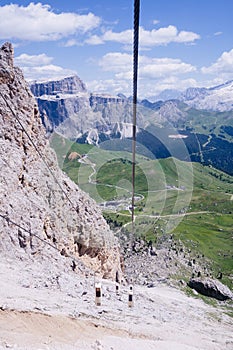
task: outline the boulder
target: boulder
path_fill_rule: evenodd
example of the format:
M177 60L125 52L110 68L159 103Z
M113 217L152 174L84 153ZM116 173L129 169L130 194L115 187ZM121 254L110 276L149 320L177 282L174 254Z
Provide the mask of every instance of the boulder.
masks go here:
M223 284L219 281L208 278L191 278L188 284L189 287L195 290L199 293L222 301L229 299L233 299L233 294L228 287Z

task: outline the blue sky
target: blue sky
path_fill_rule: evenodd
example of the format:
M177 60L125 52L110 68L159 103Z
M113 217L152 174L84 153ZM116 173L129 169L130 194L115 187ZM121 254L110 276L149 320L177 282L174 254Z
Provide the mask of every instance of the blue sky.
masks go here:
M26 78L32 80L48 80L76 74L82 79L87 86L88 90L115 94L123 93L128 96L132 94L132 45L133 1L123 0L87 0L45 1L37 2L13 1L0 1L0 42L11 41L15 49L15 63L23 69ZM183 90L189 86L209 87L222 83L233 78L233 27L232 23L233 1L229 0L145 0L141 0L140 25L140 35L138 97L143 98L153 96L165 89L176 89Z

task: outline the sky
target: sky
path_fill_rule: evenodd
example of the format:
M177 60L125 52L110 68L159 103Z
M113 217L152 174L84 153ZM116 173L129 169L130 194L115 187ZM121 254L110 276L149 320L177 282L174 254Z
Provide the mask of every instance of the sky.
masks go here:
M133 0L71 0L59 1L47 0L39 2L21 1L0 1L0 45L9 40L14 45L15 65L21 67L27 80L46 80L57 79L77 74L86 85L88 90L92 92L115 94L122 93L128 96L132 96L133 62ZM218 85L227 81L233 79L233 0L140 0L140 9L139 54L138 78L138 98L149 98L155 96L165 89L173 89L184 90L189 87L209 87Z

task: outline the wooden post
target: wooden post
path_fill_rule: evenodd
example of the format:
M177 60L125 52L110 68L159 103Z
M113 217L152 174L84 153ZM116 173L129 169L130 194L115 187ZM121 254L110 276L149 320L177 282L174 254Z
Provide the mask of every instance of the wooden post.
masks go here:
M134 303L133 305L133 287L132 286L128 287L130 288L128 298L128 307L133 307Z
M119 274L117 270L116 273L116 279L115 277L116 285L116 294L119 295L119 285L120 287L119 278Z
M101 283L95 283L95 303L97 306L101 306Z
M119 295L119 284L120 283L116 282L116 295Z

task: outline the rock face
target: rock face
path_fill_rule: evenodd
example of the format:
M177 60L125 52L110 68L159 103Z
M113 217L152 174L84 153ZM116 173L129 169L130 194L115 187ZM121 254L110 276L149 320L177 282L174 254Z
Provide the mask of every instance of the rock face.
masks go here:
M74 139L84 138L89 143L98 144L99 139L114 136L117 131L117 137L125 134L129 124L132 120L132 103L124 96L113 96L106 94L93 94L88 93L83 83L78 76L73 76L59 81L40 83L33 83L30 88L37 100L43 123L46 127L47 131L51 132L55 130L67 138Z
M215 298L222 301L229 299L233 299L233 295L232 293L227 286L223 285L221 282L207 278L203 279L199 278L194 278L189 281L188 286L195 290L199 293L207 296Z
M5 43L0 50L0 166L1 170L0 177L0 248L1 254L7 254L19 257L31 257L38 256L43 259L53 251L53 245L63 258L69 255L82 260L105 277L114 276L116 270L120 269L118 248L113 234L106 223L94 201L83 192L59 169L56 157L45 137L45 131L35 99L23 77L21 70L13 66L13 49L11 43ZM76 89L77 85L67 80L66 85L67 89Z
M43 123L48 131L53 131L54 128L64 123L66 120L80 112L82 110L86 110L85 106L89 106L89 95L87 92L85 85L78 76L71 76L58 81L52 81L40 83L35 83L31 85L31 90L37 100ZM69 136L73 134L71 132ZM75 129L77 126L75 124ZM62 129L62 125L60 128Z
M68 77L58 81L51 81L44 83L36 83L32 84L31 89L34 96L38 97L44 95L56 95L59 99L59 95L60 93L67 94L75 94L81 92L87 92L84 84L81 79L77 76L71 76L73 77Z
M1 63L0 68L0 83L10 83L14 78L14 74L12 70L13 66L13 47L9 45L6 44L2 46L0 54L0 59Z

